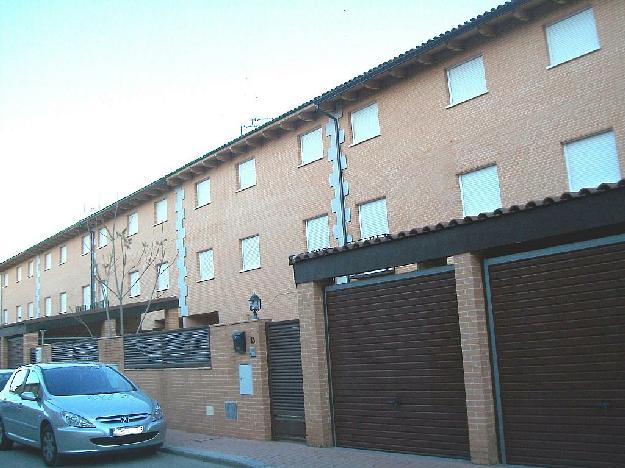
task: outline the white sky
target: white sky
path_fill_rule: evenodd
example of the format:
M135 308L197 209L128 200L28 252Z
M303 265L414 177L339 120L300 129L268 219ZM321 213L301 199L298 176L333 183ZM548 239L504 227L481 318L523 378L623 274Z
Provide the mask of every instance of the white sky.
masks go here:
M503 2L499 0L200 0L0 0L0 245L0 262L78 221L88 213L134 191L239 135L240 127L254 117L274 117L399 54Z

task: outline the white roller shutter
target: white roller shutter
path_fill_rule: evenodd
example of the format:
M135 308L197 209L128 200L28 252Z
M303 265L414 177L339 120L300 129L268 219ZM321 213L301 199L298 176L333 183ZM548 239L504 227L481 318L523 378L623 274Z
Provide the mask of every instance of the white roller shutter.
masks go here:
M359 206L359 221L361 238L365 239L370 237L389 233L389 227L388 223L386 199L382 199L367 203Z
M621 176L614 132L610 131L563 145L569 181L570 191L578 191L582 188L596 187L602 183L611 183L619 181Z
M593 10L590 8L546 27L546 34L549 52L551 66L557 65L600 48L599 40L594 17Z
M261 264L260 259L260 253L259 236L254 236L241 240L242 254L242 263L243 271L246 271L255 269L260 268Z
M451 68L447 71L450 100L451 105L462 102L482 94L488 91L487 89L483 57L481 56Z
M460 184L463 210L464 216L474 216L479 214L493 211L501 206L501 199L498 173L496 165L465 174L460 176Z

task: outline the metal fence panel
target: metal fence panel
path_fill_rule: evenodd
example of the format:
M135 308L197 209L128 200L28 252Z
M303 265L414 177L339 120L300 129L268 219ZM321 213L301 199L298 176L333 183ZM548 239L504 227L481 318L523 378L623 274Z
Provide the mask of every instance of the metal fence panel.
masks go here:
M65 362L74 361L93 362L99 360L99 356L98 343L96 338L61 338L59 339L47 339L46 342L51 345L51 350L52 362Z

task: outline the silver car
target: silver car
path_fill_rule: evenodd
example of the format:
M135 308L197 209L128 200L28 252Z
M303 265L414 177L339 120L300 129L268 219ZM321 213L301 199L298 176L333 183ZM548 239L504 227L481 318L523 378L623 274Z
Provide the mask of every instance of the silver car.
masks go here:
M16 370L0 394L0 450L9 450L14 442L41 448L43 459L47 466L58 466L65 455L86 455L103 452L142 448L148 451L156 451L163 445L166 429L166 422L159 403L153 400L113 367L96 363L52 363L24 366Z

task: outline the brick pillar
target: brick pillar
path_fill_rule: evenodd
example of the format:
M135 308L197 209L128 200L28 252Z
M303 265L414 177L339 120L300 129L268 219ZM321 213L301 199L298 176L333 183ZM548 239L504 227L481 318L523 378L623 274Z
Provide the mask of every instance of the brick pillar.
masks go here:
M38 337L38 333L28 333L23 335L23 364L30 364L30 355L31 349L37 347L39 343Z
M165 325L165 330L174 330L180 328L179 323L179 313L178 309L168 309L164 311Z
M297 284L298 306L298 311L300 322L300 334L302 361L305 417L306 425L306 440L309 445L319 447L331 446L333 442L332 437L332 430L326 349L324 307L324 284L320 283Z
M43 345L42 346L42 363L47 363L52 362L51 345L49 344L45 344Z
M256 358L250 359L253 365L254 371L254 380L253 384L258 402L258 406L257 413L254 419L255 432L260 440L272 440L271 413L271 402L269 384L268 355L268 349L266 333L266 320L260 320L256 322L250 322L251 328L248 339L254 338L255 344L248 343L248 346L256 346Z
M8 368L8 342L6 337L0 337L0 368L4 369Z
M100 336L104 338L109 338L117 336L117 321L114 319L108 319L110 320L105 320L102 324Z
M123 339L122 337L114 337L110 338L101 338L98 340L99 360L101 362L109 364L116 364L120 370L124 370L124 362Z
M487 317L480 258L475 255L468 253L454 257L459 320L462 348L471 458L474 464L496 464L498 460L498 451L495 418L495 409L492 385Z

